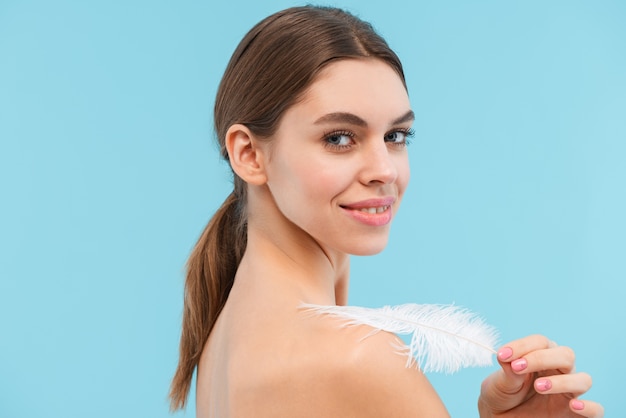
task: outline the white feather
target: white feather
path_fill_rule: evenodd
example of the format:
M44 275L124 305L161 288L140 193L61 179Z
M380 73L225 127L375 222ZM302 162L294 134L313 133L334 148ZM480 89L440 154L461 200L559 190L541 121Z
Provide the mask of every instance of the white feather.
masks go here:
M331 315L345 320L345 325L368 325L374 328L374 332L382 330L401 335L410 335L410 345L401 348L408 355L407 368L416 362L419 368L425 372L441 372L452 373L464 367L487 366L492 364L492 354L496 353L493 347L497 344L497 331L491 326L486 324L480 317L466 309L452 305L416 304L406 304L394 306L387 306L377 309L354 306L328 306L308 304L301 304L302 308L313 313Z

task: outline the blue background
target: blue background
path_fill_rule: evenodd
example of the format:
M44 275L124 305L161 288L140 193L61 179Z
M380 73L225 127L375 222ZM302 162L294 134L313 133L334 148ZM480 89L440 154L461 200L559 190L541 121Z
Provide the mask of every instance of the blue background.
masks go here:
M0 5L0 417L167 417L167 388L176 364L181 314L184 261L208 219L231 189L229 174L213 144L211 111L217 85L230 55L245 32L264 16L296 3L289 1L148 1L110 2L1 0ZM413 180L394 226L389 247L380 256L353 259L350 304L374 306L407 302L455 303L476 311L501 330L502 342L537 332L577 349L579 369L593 374L595 383L588 397L604 402L609 416L619 416L626 367L623 358L626 336L623 281L626 277L626 47L626 3L619 1L347 1L323 3L342 6L373 22L403 60L416 116L416 137L410 147ZM432 374L431 379L454 417L473 417L480 381L493 369L469 369L452 376ZM189 408L178 416L194 416L193 397Z

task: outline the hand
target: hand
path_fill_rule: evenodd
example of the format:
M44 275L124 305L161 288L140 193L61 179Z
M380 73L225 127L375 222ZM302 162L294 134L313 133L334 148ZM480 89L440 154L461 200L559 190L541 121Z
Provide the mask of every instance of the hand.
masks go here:
M575 354L571 348L559 346L540 335L534 335L511 342L498 351L498 361L502 368L485 379L482 385L478 405L481 418L493 417L512 418L538 418L542 417L559 418L579 417L602 418L604 414L603 407L597 402L577 399L591 388L591 377L585 373L574 373Z

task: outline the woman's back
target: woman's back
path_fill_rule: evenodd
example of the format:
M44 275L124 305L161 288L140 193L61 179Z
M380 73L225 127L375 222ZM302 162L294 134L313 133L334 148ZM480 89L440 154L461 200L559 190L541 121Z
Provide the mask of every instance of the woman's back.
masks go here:
M330 318L311 315L297 308L304 295L294 286L286 291L283 285L278 292L269 282L281 280L276 277L239 277L205 347L198 370L197 385L197 416L202 418L251 417L336 417L399 416L448 417L447 412L427 380L418 370L405 368L405 357L397 354L394 345L400 343L394 335L382 332L369 336L373 329L366 327L341 328L341 324Z

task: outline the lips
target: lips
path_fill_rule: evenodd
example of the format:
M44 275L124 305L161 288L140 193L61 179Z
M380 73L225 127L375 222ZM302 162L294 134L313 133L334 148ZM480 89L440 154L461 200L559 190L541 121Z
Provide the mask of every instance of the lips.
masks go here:
M391 220L392 215L391 208L396 199L393 197L381 198L369 199L349 204L341 205L341 208L350 216L361 223L372 226L382 226L388 224Z
M368 199L348 204L342 204L341 207L346 209L355 210L366 210L368 211L372 209L387 208L392 205L396 201L396 197L384 197L382 198L376 198Z

